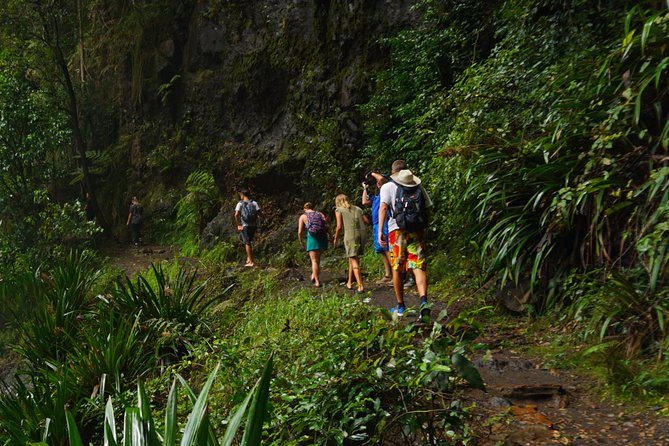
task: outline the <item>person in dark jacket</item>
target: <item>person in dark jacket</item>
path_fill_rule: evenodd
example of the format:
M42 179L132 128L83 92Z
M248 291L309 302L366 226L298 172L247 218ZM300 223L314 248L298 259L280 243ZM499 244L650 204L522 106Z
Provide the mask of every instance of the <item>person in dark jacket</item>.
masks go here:
M132 196L131 204L126 225L130 226L131 230L132 242L135 246L139 246L141 239L141 230L143 219L143 209L141 204L136 196Z

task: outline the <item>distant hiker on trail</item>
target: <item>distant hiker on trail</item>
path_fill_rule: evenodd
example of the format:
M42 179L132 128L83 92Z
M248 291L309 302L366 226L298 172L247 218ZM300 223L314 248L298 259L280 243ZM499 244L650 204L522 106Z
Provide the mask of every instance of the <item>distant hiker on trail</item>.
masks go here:
M318 211L314 210L311 202L306 202L303 207L304 213L299 217L297 234L301 245L305 247L302 236L304 228L306 231L306 250L309 254L311 262L312 272L310 279L316 288L322 286L319 278L320 268L320 261L322 253L328 246L328 226L327 219L324 214Z
M381 256L384 267L385 276L376 282L380 284L392 283L392 271L388 246L381 246L379 242L378 233L380 198L379 192L381 188L388 180L381 174L371 172L366 175L365 180L362 184L363 188L362 197L362 205L365 206L371 205L371 216L373 240L375 252ZM387 218L382 229L383 233L387 240L388 229L387 222ZM375 186L376 188L375 194L370 194L369 189Z
M135 246L139 246L141 239L141 229L143 221L143 209L139 201L135 195L132 198L127 221L126 225L131 227L131 232L132 242Z
M382 186L380 196L381 203L379 213L379 228L385 223L387 211L391 210L388 225L389 234L386 240L382 230L378 228L378 237L382 246L390 245L391 265L393 269L393 285L398 307L390 309L395 316L403 316L406 308L404 301L404 289L401 276L402 272L412 268L415 277L417 290L420 297L420 317L429 316L429 310L427 304L427 283L425 244L425 230L427 226L427 209L432 206L431 200L421 185L421 180L409 170L405 169L392 174L391 181ZM393 167L394 172L396 167L394 162Z
M336 208L335 214L337 223L333 243L336 247L339 236L343 228L344 236L344 244L346 255L348 258L348 278L346 284L347 289L352 290L354 278L359 293L365 292L360 269L359 257L364 253L364 247L366 236L365 225L369 223L362 210L358 207L350 204L348 197L344 194L340 194L335 198Z
M241 240L245 246L246 256L246 260L245 267L254 267L252 243L257 229L257 221L260 208L257 202L251 199L249 190L243 187L239 192L240 201L236 204L234 215L235 222L237 229L240 233Z

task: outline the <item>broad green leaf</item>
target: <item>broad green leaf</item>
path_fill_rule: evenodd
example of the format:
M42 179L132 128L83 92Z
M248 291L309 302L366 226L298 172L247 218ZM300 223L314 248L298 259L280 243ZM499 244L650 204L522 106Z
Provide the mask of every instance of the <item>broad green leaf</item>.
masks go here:
M173 446L176 442L176 435L178 428L176 417L176 411L177 407L176 402L176 380L174 380L169 393L165 413L165 420L164 437L163 446Z
M149 403L143 382L139 381L137 385L138 387L138 408L140 412L140 417L143 423L143 425L146 431L146 436L149 446L158 445L159 441L155 427L155 423L153 419Z
M49 433L52 420L49 418L47 418L45 424L42 435L42 443L46 444L48 440Z
M271 355L265 366L257 388L254 393L254 397L251 406L249 410L249 414L245 428L244 435L242 439L242 446L259 446L261 441L263 424L266 416L267 407L270 391L270 386L273 364L273 355Z
M451 360L458 374L468 382L473 387L481 390L486 391L485 385L476 367L464 356L458 353L454 353L451 358Z
M222 442L222 446L231 446L233 443L235 435L240 426L249 404L255 392L258 382L256 384L243 401L229 420Z
M113 406L111 396L107 402L105 410L104 429L103 446L117 446L117 438L115 422L115 418Z
M198 437L201 429L208 429L208 423L205 422L205 415L207 411L207 398L210 390L217 375L220 364L219 363L211 373L208 378L198 397L190 414L189 413L188 421L184 430L184 435L181 442L181 446L189 446L194 444Z
M125 409L124 422L124 429L123 446L144 446L142 442L142 430L139 409L135 407L129 407Z
M72 414L69 410L65 411L67 425L68 435L69 442L70 446L84 446L80 436L76 423Z
M645 47L652 27L656 16L653 16L644 24L641 37L641 48L642 54L645 53Z

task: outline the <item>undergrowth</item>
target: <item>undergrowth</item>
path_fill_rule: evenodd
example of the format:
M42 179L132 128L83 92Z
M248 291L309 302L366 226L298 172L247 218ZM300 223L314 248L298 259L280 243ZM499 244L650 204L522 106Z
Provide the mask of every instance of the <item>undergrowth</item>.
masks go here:
M386 437L397 436L407 442L428 441L467 442L468 432L465 420L468 410L453 395L454 386L464 379L481 387L480 378L464 355L470 337L458 336L462 327L436 325L423 334L392 323L386 312L363 304L348 294L332 291L324 292L301 288L287 289L276 274L241 271L233 297L215 310L220 323L212 340L199 346L190 358L172 370L183 375L211 369L221 361L220 385L211 389L211 419L226 420L235 404L241 401L266 360L273 352L276 374L271 386L270 418L265 426L265 444L287 445L310 444L377 444ZM167 375L150 384L163 393L168 386Z

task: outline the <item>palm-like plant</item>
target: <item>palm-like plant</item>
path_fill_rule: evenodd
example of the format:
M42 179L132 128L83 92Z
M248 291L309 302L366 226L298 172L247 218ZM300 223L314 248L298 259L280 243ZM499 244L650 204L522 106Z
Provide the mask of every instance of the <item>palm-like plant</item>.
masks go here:
M153 369L155 365L154 351L157 332L140 327L138 316L132 319L113 310L98 314L97 323L88 325L80 334L79 341L73 347L68 358L73 378L78 385L90 394L99 385L97 393L103 397L108 392L113 395L122 392L138 379Z
M262 375L254 387L229 420L227 430L220 444L212 428L207 408L207 398L218 372L219 365L210 374L200 393L196 395L181 376L177 378L186 390L193 407L184 426L180 444L186 446L231 446L245 414L247 418L244 434L240 444L244 446L255 446L260 445L263 423L266 417L273 360L271 356L264 367ZM128 445L142 446L175 445L180 431L177 413L176 379L172 385L168 396L162 432L159 430L151 412L149 400L142 384L138 383L138 401L136 407L125 408L124 422L121 428L122 436L118 435L112 400L107 401L103 430L103 444L107 446ZM72 413L67 412L67 426L71 446L84 446Z
M90 296L91 288L101 274L93 255L87 251L83 252L71 252L64 262L58 266L49 274L23 275L21 281L17 282L14 291L18 293L30 292L34 295L16 295L17 299L31 299L35 301L37 309L32 319L20 326L21 344L15 349L33 365L47 365L51 363L59 364L63 362L67 353L72 346L83 321L90 310L93 301Z
M186 182L186 188L187 194L179 200L176 206L177 213L176 224L179 231L178 237L187 255L192 255L198 250L199 237L206 225L207 219L210 215L210 209L217 199L217 190L215 181L212 174L206 171L195 171L190 174Z
M175 276L170 276L160 264L151 264L151 276L138 275L134 281L127 277L123 281L119 281L112 295L110 303L117 313L134 316L155 334L159 354L163 356L180 356L189 349L193 337L206 328L206 311L213 305L221 300L234 285L230 285L220 293L210 296L205 293L206 281L196 285L197 271L189 271L185 266L180 266Z
M210 306L219 301L230 288L230 286L220 294L212 297L207 297L205 293L206 282L196 285L197 271L189 272L184 266L179 267L176 277L172 278L164 270L160 264L151 264L152 277L155 281L155 286L143 275L138 275L134 282L128 277L118 283L112 297L112 305L126 314L141 314L141 320L158 319L167 320L183 324L190 330L202 322L202 317Z

